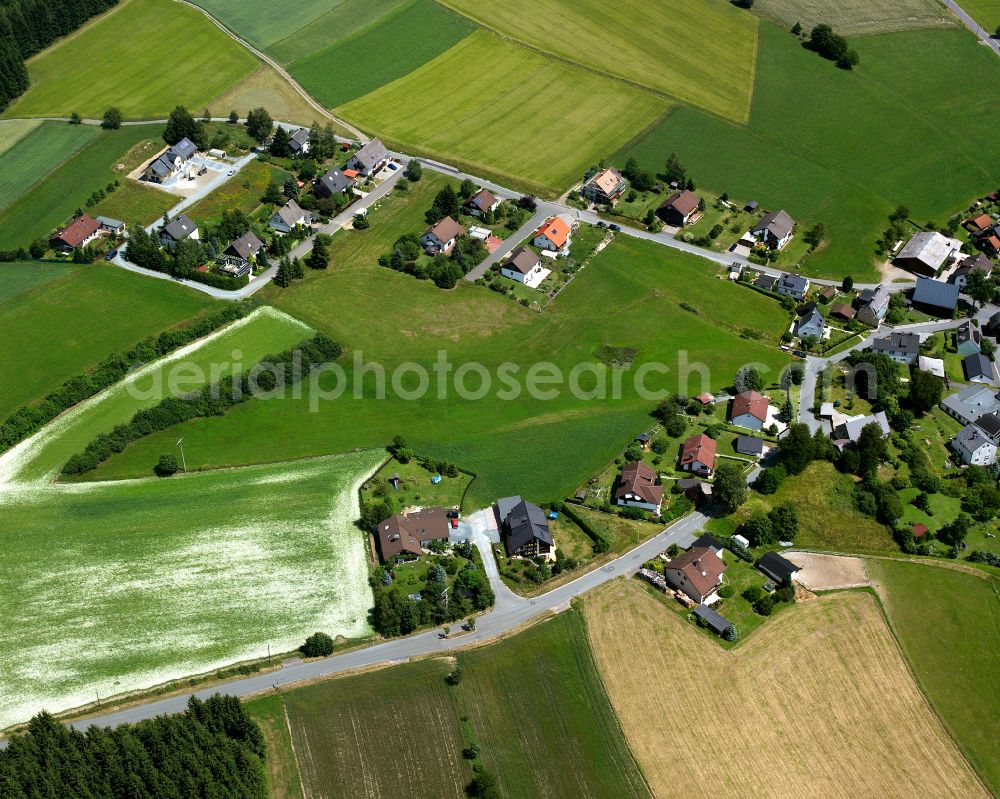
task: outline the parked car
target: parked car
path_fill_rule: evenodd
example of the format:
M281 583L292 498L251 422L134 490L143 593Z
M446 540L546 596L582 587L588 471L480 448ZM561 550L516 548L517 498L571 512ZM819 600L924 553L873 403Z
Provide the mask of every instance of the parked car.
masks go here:
M236 170L230 170L227 172L227 176L233 176L236 174Z
M108 252L105 256L105 261L112 261L117 255L118 251L116 249Z
M606 228L607 224L602 220L597 222L597 227L602 228Z
M607 226L609 230L614 232L618 232L622 229L619 225L615 224L611 224Z
M395 171L398 169L398 165L394 162L389 161L391 162L388 163L388 168L393 171Z
M451 526L453 529L457 529L459 525L459 520L456 518L450 518Z
M446 517L450 519L459 519L459 511L456 509L451 509L446 511Z

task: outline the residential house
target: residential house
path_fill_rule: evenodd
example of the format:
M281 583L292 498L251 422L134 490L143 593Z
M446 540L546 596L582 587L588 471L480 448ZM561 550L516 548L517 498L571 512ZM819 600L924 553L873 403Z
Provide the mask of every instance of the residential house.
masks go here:
M547 251L563 254L568 254L571 241L571 226L562 216L556 215L546 220L533 236L533 245Z
M126 224L123 221L104 216L98 216L96 219L100 226L100 232L112 235L121 235L125 233Z
M993 224L992 218L989 214L983 213L976 216L966 219L962 224L970 233L979 234L990 228Z
M1000 254L1000 224L993 226L991 231L977 239L977 245L987 254L993 256Z
M507 260L501 263L501 275L515 280L535 289L552 271L542 266L540 257L530 248L522 246L515 249Z
M959 291L957 285L923 277L918 277L912 298L913 304L922 306L926 309L938 315L950 315L957 306Z
M409 554L419 557L425 548L435 541L449 540L449 523L444 510L438 506L404 514L393 515L379 524L376 529L376 540L381 558L385 563L400 555Z
M289 139L289 146L294 156L301 156L307 154L310 148L310 132L305 128L300 127L290 134Z
M733 625L726 618L710 607L704 604L701 604L693 610L693 614L699 619L703 621L706 626L718 635L723 636Z
M627 187L627 182L620 172L611 166L598 172L587 181L581 192L584 197L592 202L602 204L611 204L622 195Z
M947 237L935 231L921 231L912 236L895 258L895 263L901 267L922 275L934 276L960 252L962 244L959 240Z
M244 234L232 242L224 251L223 255L238 258L245 262L254 260L265 244L250 230Z
M615 495L616 504L625 507L637 507L658 514L662 503L663 487L658 484L658 474L641 460L626 464L619 479Z
M651 438L649 434L644 432L635 437L634 442L639 444L642 449L644 450L648 449L651 442Z
M944 363L943 359L935 358L919 355L918 358L918 369L927 372L943 379L945 375Z
M796 323L794 330L795 335L801 338L812 336L822 340L826 331L826 321L822 314L816 306L814 306L799 318Z
M50 240L50 245L53 250L68 253L79 247L85 246L98 237L101 231L101 226L99 222L86 214L81 214L68 225L53 236Z
M700 200L691 190L685 190L673 193L657 208L657 216L666 224L677 227L682 227L696 220L691 219L698 214Z
M1000 416L994 413L987 413L979 417L975 424L991 442L1000 446Z
M181 241L190 238L198 241L200 235L197 225L185 214L181 213L160 230L159 237L162 246L172 250Z
M855 310L850 305L843 303L838 303L831 306L830 315L849 321L854 319L857 315Z
M951 416L964 424L971 424L985 414L1000 413L1000 401L997 397L996 389L976 385L967 387L956 393L944 398L940 403L940 407Z
M777 284L777 292L784 296L788 296L800 301L804 299L809 290L810 284L809 279L799 275L784 273L786 274L782 274Z
M783 209L776 212L765 213L750 231L752 235L772 250L781 250L792 238L795 222Z
M466 234L466 229L450 216L446 216L427 229L421 238L421 243L429 255L450 254L458 238Z
M295 200L291 199L281 208L272 215L268 222L269 227L279 234L287 234L299 226L308 227L313 222L311 213L301 208Z
M873 289L866 289L861 291L858 298L857 319L870 327L878 328L884 318L889 306L890 294L887 288L882 284Z
M758 437L741 435L737 437L735 448L738 454L754 457L759 457L763 454L764 446L764 441Z
M994 365L986 356L979 352L976 352L963 358L963 367L966 377L970 382L985 383L993 383L995 376Z
M758 431L762 429L767 424L769 404L769 398L755 391L750 390L739 393L734 397L730 413L730 423L736 426Z
M955 343L958 354L964 357L980 352L981 347L982 335L977 326L973 324L971 320L964 320L955 330Z
M797 577L798 567L792 562L776 552L768 552L759 559L756 564L758 569L777 583L783 585L789 585Z
M465 201L464 207L470 215L477 217L481 217L485 215L489 212L495 212L501 205L502 199L497 197L487 189L482 188Z
M839 293L838 289L832 286L828 286L819 293L819 300L825 304L829 304Z
M705 434L701 433L687 438L683 443L680 462L681 470L691 472L706 477L710 477L714 471L716 455L716 441Z
M754 286L766 291L775 291L776 286L779 278L762 272L753 282Z
M694 547L666 563L664 567L664 576L668 584L674 589L683 593L695 602L708 605L718 601L717 591L722 584L725 568L725 564L719 555L710 547Z
M344 166L344 170L355 170L362 176L366 178L378 172L387 164L390 159L389 153L381 141L376 138L365 145L349 158Z
M328 198L338 194L345 194L356 185L356 180L338 169L331 169L318 180L315 185L313 191L316 196L320 198Z
M871 423L880 427L883 438L889 437L891 430L885 412L880 411L872 415L860 415L848 418L836 427L835 436L840 440L855 443L859 440L862 430Z
M964 290L968 282L969 277L972 273L977 272L981 273L984 277L989 278L992 272L993 266L992 262L982 253L965 258L955 270L952 274L950 279L960 290Z
M181 171L184 166L197 153L197 147L186 137L169 147L148 164L143 173L143 180L160 183Z
M966 425L955 437L952 442L952 447L965 465L990 466L997 462L997 445L992 441L975 425Z
M519 496L499 499L495 507L503 542L508 556L518 555L527 557L540 556L547 556L554 552L554 543L545 514L539 507L524 500Z
M709 533L704 533L692 542L687 549L696 548L709 548L722 559L725 546L716 537Z
M893 331L890 335L879 339L875 339L872 345L872 350L876 353L887 355L897 362L909 365L915 365L919 356L920 336L916 333Z

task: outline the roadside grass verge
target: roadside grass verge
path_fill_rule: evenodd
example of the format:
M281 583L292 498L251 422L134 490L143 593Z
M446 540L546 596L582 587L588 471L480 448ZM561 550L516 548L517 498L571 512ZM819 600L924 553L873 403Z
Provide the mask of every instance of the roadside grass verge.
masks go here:
M145 119L164 116L177 105L185 105L193 114L200 114L205 104L256 70L260 62L197 10L169 0L126 0L74 35L63 39L28 61L31 88L7 108L4 116L69 116L72 111L90 118L100 118L109 106L119 106L126 118Z
M99 133L99 129L91 127L73 126L64 123L46 122L22 138L0 155L0 211L11 204L84 146L91 142Z
M670 101L527 49L483 31L476 31L442 54L407 75L337 109L342 115L411 153L424 154L468 167L468 171L518 183L535 193L556 194L582 178L585 169L643 131L669 107Z
M610 4L596 0L508 0L504 3L484 4L475 0L443 0L446 4L481 24L540 51L672 96L683 102L736 121L745 121L749 113L757 39L757 18L728 4L705 0L663 0L657 3L625 0Z
M1000 670L996 659L1000 648L1000 590L996 576L972 574L954 569L889 559L869 559L866 564L901 646L930 702L959 746L994 792L1000 791Z
M655 795L696 795L703 785L715 785L725 795L761 796L894 795L983 797L988 795L922 697L873 597L863 592L840 592L794 605L731 650L725 650L664 608L634 580L609 583L587 598L584 611L594 659L626 737ZM711 757L699 747L677 745L679 718L690 740L712 740ZM826 757L831 750L839 753L835 762Z
M633 154L647 168L661 173L669 153L676 152L700 187L760 201L761 208L787 210L798 222L800 234L819 221L825 225L828 243L803 261L803 273L839 279L848 274L865 281L875 281L874 247L896 205L907 205L914 221L943 224L949 215L963 210L971 199L995 188L996 175L989 165L1000 160L1000 141L991 133L1000 123L1000 108L986 101L978 86L1000 84L1000 61L963 30L926 30L871 36L851 41L861 55L861 68L847 73L805 49L788 32L762 22L755 95L749 125L738 126L687 107L677 108L650 134L626 147L614 160L621 166Z
M334 108L371 92L407 74L443 53L476 29L469 21L430 0L411 0L356 36L341 40L331 46L290 64L288 70L296 80L327 108ZM394 58L385 58L387 48L393 48Z

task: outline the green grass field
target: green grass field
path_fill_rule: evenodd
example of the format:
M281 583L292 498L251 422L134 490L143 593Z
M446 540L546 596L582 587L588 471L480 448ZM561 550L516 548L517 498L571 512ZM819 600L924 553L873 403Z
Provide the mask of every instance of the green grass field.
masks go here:
M37 237L47 237L48 233L68 221L76 209L85 207L85 202L94 190L101 189L117 178L124 182L124 174L114 169L136 143L160 134L161 126L138 125L125 127L115 131L103 131L86 146L52 172L41 182L19 197L17 201L0 212L0 249L26 247ZM113 197L106 203L113 209L118 201ZM116 216L129 222L133 218L128 215ZM147 195L142 194L144 204Z
M410 0L340 0L332 4L323 3L327 10L307 24L281 39L273 41L266 49L273 57L286 64L304 57L352 36L377 23L382 18ZM264 0L255 0L253 5L262 19L281 14L281 9ZM272 29L269 21L265 28Z
M997 578L966 573L952 569L892 560L868 560L867 569L877 585L891 624L925 694L962 751L995 794L1000 790L1000 622L1000 592Z
M713 190L758 200L764 208L785 208L804 228L823 221L830 241L804 263L806 274L874 279L874 245L895 205L906 204L916 221L943 220L962 209L973 198L997 187L993 165L1000 156L1000 141L991 133L1000 122L1000 112L966 76L977 75L984 85L1000 82L1000 61L964 31L917 31L865 37L853 42L861 56L861 68L848 74L801 47L792 35L766 23L762 27L756 91L749 126L738 126L689 108L678 108L644 139L617 156L621 163L632 153L651 169L662 170L669 154L675 150L697 182Z
M0 121L0 154L4 153L29 134L43 124L41 120L21 119L15 120L4 120Z
M841 0L834 5L820 0L758 0L753 7L754 12L785 28L790 28L798 21L807 33L815 24L824 23L832 25L836 32L846 36L856 36L910 29L938 27L954 24L943 4L934 0L884 0L878 3L872 3L865 0Z
M481 762L498 778L500 797L646 797L650 796L624 739L592 659L581 615L574 609L504 641L457 656L464 677L457 687L448 687L444 678L453 666L448 659L431 659L323 682L247 703L249 712L264 725L269 745L272 796L297 797L300 774L306 795L335 799L359 796L460 797L472 774L471 764L460 751L474 740L482 747ZM387 740L406 745L386 745Z
M93 214L97 214L124 221L129 225L138 224L144 226L161 219L164 213L178 203L177 197L150 185L143 184L133 180L121 179L121 183L114 193L109 194L89 211Z
M748 116L752 91L757 33L757 18L726 3L713 0L668 0L656 3L626 0L610 4L596 0L509 0L503 3L484 4L479 0L443 0L447 4L478 22L537 49L669 95L730 119L744 121Z
M295 4L294 13L284 6L260 0L198 0L197 5L203 8L242 38L262 49L276 41L296 33L303 28L308 29L317 17L323 15L331 4L329 0L300 0ZM343 1L334 0L334 7L341 5Z
M91 142L100 133L98 128L79 126L71 126L61 123L45 123L15 143L11 148L0 154L0 210L11 204L84 146Z
M409 152L428 154L466 167L471 171L513 182L537 193L556 194L581 178L585 169L641 132L668 108L668 101L515 45L478 30L444 53L408 75L338 109L346 117Z
M184 105L198 115L207 103L256 70L260 63L197 10L168 0L127 0L76 34L59 41L28 62L31 88L7 108L5 116L66 116L75 111L86 117L100 118L109 106L118 106L127 118L153 118L164 116L177 105Z
M431 0L413 0L361 33L292 63L288 69L295 79L326 107L334 108L376 90L384 85L402 77L443 53L474 30L474 26L463 17L449 11ZM406 43L394 52L394 57L387 60L385 48L391 42Z
M0 655L0 728L23 721L43 708L54 711L75 707L112 694L136 690L247 659L289 651L316 629L353 639L368 635L367 614L370 604L364 539L352 523L358 517L356 486L377 465L383 454L368 452L298 463L116 484L4 486L5 501L0 506L0 539L5 555L0 597L4 607L0 628L5 644Z
M360 373L351 359L383 365L387 373L385 399L376 399L375 377L358 378L365 401L354 400L350 389L340 399L316 402L317 412L309 412L311 391L300 400L275 401L235 408L226 417L201 420L150 437L151 451L130 450L107 461L94 477L121 477L150 473L158 445L184 435L189 464L199 467L265 462L384 445L400 432L417 452L453 462L477 474L468 496L469 507L480 507L498 496L522 492L536 500L558 499L612 460L635 434L648 428L655 401L637 397L632 377L624 378L620 400L608 385L607 400L576 398L564 384L555 399L532 398L524 388L516 401L497 399L499 365L510 361L519 367L522 389L529 365L550 361L566 375L579 363L598 363L596 353L605 344L639 349L630 375L644 362L662 362L671 370L662 381L671 390L683 382L691 395L728 385L740 364L756 360L774 376L787 360L773 345L788 318L775 301L716 278L704 261L623 236L601 252L544 313L533 312L480 287L463 284L447 293L428 282L378 266L376 260L403 231L424 229L423 213L445 178L428 174L405 195L393 194L372 214L370 230L338 233L331 246L331 267L288 289L269 288L264 296L284 311L339 340L350 350L343 360L349 386ZM408 401L392 387L391 374L401 363L416 362L431 370L441 349L455 368L467 362L481 362L491 375L492 388L485 399L461 399L446 382L446 400L437 399L436 383L429 396ZM742 327L754 327L766 336L761 343L738 337ZM679 350L693 367L690 382L683 379ZM393 303L392 321L386 324L386 297ZM471 391L480 385L474 373L465 380ZM594 378L582 377L581 388L593 389ZM653 374L648 387L659 388L662 380ZM679 307L685 301L697 314Z
M162 281L154 281L112 266L69 267L44 264L5 265L0 265L4 291L0 308L5 335L0 340L0 416L5 417L21 404L37 400L69 378L95 366L110 353L127 350L142 339L178 325L205 312L214 303L206 295ZM130 311L141 307L141 313Z
M1000 0L967 0L960 5L970 15L985 29L990 32L995 32L1000 23Z

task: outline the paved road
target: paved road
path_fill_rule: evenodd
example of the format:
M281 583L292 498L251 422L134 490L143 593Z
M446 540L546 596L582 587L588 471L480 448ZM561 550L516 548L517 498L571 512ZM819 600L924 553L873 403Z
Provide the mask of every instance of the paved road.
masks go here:
M484 276L491 267L507 257L516 246L539 228L549 215L545 210L537 210L517 231L509 235L495 252L491 254L482 262L465 275L466 280L472 282Z
M675 543L682 546L689 545L708 518L700 512L694 512L616 559L566 584L534 598L519 597L501 582L486 536L476 536L474 540L484 557L497 599L496 608L478 618L475 633L451 639L442 639L437 629L313 661L293 661L274 672L229 681L196 691L194 695L204 698L220 691L237 696L244 697L300 682L372 665L404 662L415 656L443 653L468 644L493 639L525 623L550 612L564 608L575 597L620 576L635 574L643 563ZM85 729L92 725L109 726L125 723L132 723L158 715L183 712L189 699L187 694L151 701L145 704L69 723L73 727ZM0 740L0 749L7 744Z
M963 9L958 4L952 0L944 0L945 5L959 18L962 23L980 39L980 41L988 47L1000 57L1000 39L997 39L984 29Z

